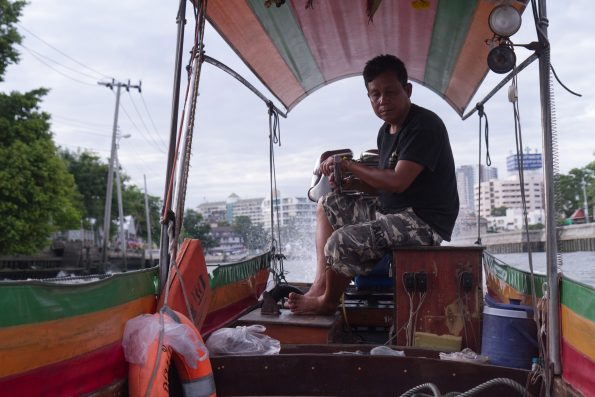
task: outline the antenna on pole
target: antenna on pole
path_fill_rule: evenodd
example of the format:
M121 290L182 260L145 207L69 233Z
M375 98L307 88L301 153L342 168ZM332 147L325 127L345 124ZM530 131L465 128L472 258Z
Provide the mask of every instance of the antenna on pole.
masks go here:
M125 87L127 91L131 88L141 90L141 82L137 85L131 85L129 79L127 83L125 83L112 79L111 81L105 82L98 82L99 85L102 85L112 90L116 87L116 100L113 125L112 137L109 164L109 168L107 181L106 196L104 212L104 223L103 232L102 253L101 270L105 272L107 268L107 250L110 233L111 219L111 209L113 190L114 165L117 155L117 140L118 118L121 87ZM122 226L123 224L123 219L119 219ZM125 252L124 253L124 261L126 261Z

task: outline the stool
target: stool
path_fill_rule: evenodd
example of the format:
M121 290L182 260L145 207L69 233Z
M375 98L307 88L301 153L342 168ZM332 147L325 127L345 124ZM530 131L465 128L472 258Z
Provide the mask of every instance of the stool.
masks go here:
M391 270L392 254L388 253L378 261L370 273L363 275L357 275L354 280L357 291L388 292L392 292L394 289L394 281L390 274Z

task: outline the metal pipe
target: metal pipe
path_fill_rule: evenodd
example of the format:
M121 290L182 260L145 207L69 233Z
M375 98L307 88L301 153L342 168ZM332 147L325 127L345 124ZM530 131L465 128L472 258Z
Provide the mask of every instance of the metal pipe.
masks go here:
M546 259L549 301L548 306L547 343L549 363L553 368L554 374L558 375L561 373L559 340L560 336L559 328L560 320L559 306L560 298L558 282L557 256L557 238L554 183L555 178L554 171L554 151L552 125L550 74L550 52L547 31L548 25L546 7L546 0L540 0L539 5L538 36L543 48L539 58L539 70L542 125L542 139L544 158L544 181L545 201Z
M164 197L164 204L165 206L170 185L170 179L175 153L177 134L177 124L179 105L179 96L181 81L182 62L184 43L184 31L186 7L186 0L180 0L176 22L178 26L176 48L174 75L174 81L172 97L172 103L170 127L170 138L165 182ZM169 263L169 255L168 251L169 243L167 224L162 224L160 236L159 283L158 292L160 292L166 282ZM165 213L169 212L170 208L164 208Z
M213 65L224 71L239 81L254 93L269 106L270 105L276 110L278 114L282 116L283 118L287 118L287 114L271 103L273 102L263 94L255 87L249 82L231 68L217 60L209 56L204 55L204 61Z
M476 107L471 110L462 117L462 120L465 120L472 115L499 91L503 87L516 75L538 58L537 53L533 53L513 70L480 101L477 103Z

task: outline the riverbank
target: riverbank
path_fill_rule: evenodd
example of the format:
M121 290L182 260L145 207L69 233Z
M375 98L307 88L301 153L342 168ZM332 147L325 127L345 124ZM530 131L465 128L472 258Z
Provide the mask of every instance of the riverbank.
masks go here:
M481 244L494 254L502 254L527 252L527 242L530 242L531 250L535 252L545 251L545 244L546 238L544 229L539 230L530 230L528 237L525 232L520 230L507 232L495 233L487 233L481 235ZM557 228L559 244L559 248L561 252L567 252L588 251L595 252L595 223L571 225L561 226ZM477 234L470 234L463 236L457 236L450 245L473 245L477 240Z
M568 277L576 281L595 287L595 252L589 251L584 251L580 252L561 253L562 263L561 271ZM284 267L287 272L286 278L290 282L306 282L310 283L314 280L315 274L315 261L314 257L309 257L305 258L284 260ZM510 253L506 254L495 254L496 257L507 264L522 270L529 270L529 261L527 253ZM545 252L534 252L532 256L533 265L535 273L546 274L546 257Z

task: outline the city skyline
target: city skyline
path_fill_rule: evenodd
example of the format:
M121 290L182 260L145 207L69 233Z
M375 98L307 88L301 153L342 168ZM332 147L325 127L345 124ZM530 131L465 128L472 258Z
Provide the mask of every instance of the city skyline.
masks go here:
M120 141L119 161L135 186L144 187L143 175L147 175L147 191L152 195L163 197L173 75L176 32L175 20L177 4L150 0L144 8L129 0L122 0L110 8L99 2L81 2L63 0L58 10L54 1L35 1L25 6L18 27L25 40L19 48L21 62L8 67L4 82L0 82L1 91L26 91L45 86L50 89L40 108L51 114L51 130L57 144L71 150L90 149L104 159L108 158L114 114L114 93L97 83L101 81L130 81L134 85L142 81L142 92L123 92L119 125L122 135L132 135ZM194 147L187 196L188 207L192 208L206 199L210 201L223 199L232 191L243 197L267 196L270 189L268 125L267 108L258 98L226 74L206 64L201 79ZM288 119L281 119L281 146L275 146L277 187L288 195L301 196L306 194L316 158L325 150L350 148L357 154L376 146L375 137L381 123L371 111L361 76L340 81L316 91L290 112ZM593 71L595 42L591 41L592 24L584 16L595 9L595 4L585 0L570 3L553 2L547 6L553 17L549 29L553 65L558 76L566 86L583 94L582 99L571 95L554 81L559 149L560 171L564 173L593 161L592 128L595 124ZM504 87L486 104L485 111L489 119L489 143L486 147L484 132L479 133L475 115L464 123L445 101L421 85L413 83L412 101L430 109L443 119L448 129L456 165L478 163L478 139L482 138L482 164L486 164L486 148L496 167L504 171L506 157L515 146L512 109ZM519 100L523 130L523 145L540 148L542 144L535 62L519 75ZM205 30L207 54L231 67L268 95L266 90L209 24ZM512 37L515 43L529 43L535 38L531 12L524 12L522 29ZM503 77L490 72L471 103L475 103L486 95ZM525 59L530 51L516 46L517 60ZM75 63L57 50L82 63L85 67ZM144 104L150 112L150 119L146 114Z

